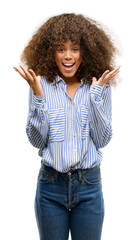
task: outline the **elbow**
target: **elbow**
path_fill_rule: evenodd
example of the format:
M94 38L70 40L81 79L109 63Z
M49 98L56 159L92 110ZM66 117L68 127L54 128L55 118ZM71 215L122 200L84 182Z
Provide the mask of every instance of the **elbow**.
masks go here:
M34 126L31 126L30 129L27 125L26 129L26 133L29 141L35 148L42 149L44 148L46 142L46 138L44 138Z
M29 128L26 128L26 134L31 145L35 147L36 148L38 148L36 142L35 143L35 138Z
M34 146L36 148L40 148L41 144L41 140L37 133L36 133L35 128L33 132L33 127L32 129L27 126L26 128L26 132L28 139L32 146Z
M102 140L100 144L100 147L98 148L102 148L108 145L109 142L111 141L113 133L111 124L109 127L107 127L103 135Z

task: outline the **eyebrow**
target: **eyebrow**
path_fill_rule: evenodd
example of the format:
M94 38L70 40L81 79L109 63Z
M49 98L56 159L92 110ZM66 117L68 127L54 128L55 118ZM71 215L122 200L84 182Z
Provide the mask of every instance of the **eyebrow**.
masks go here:
M78 43L73 43L75 44L71 44L71 46L80 46L80 44Z
M71 47L74 46L80 46L80 44L79 43L75 43L70 45ZM58 47L64 46L63 47L66 45L63 43L61 43Z

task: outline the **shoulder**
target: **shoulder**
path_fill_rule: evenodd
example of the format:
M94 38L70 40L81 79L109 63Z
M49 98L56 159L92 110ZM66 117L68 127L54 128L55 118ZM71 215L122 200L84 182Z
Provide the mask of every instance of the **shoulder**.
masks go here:
M41 75L40 77L39 75L42 85L48 85L49 84L45 76L43 75Z

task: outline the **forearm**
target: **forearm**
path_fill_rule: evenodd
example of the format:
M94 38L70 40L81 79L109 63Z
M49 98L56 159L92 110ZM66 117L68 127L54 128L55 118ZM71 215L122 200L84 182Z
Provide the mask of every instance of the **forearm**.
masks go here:
M91 132L90 133L93 140L97 148L101 148L107 145L111 139L112 137L112 122L111 95L111 88L106 88L101 86L97 84L93 84L91 87L90 92L91 95L90 100L90 128Z
M26 131L28 138L30 142L33 146L38 148L43 149L45 145L48 131L48 114L47 107L45 103L45 98L43 97L40 98L35 96L32 92L32 96L29 111L28 119L26 127Z

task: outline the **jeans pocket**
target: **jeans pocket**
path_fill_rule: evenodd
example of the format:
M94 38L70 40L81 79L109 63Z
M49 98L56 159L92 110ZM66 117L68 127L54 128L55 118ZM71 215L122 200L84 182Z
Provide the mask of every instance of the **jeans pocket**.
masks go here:
M96 185L101 184L101 178L100 180L96 179L89 179L83 176L83 178L84 182L90 185Z
M49 109L49 137L48 141L50 142L57 141L63 141L65 138L65 112L64 108L58 108L54 109Z
M46 173L41 170L40 169L38 176L38 183L48 183L52 181L53 177L53 175L49 173Z
M101 177L100 170L97 166L95 169L91 169L86 173L82 175L84 176L82 176L85 183L89 184L90 185L97 185L101 184Z
M85 105L81 105L81 117L82 131L82 139L83 139L89 136L89 108Z

